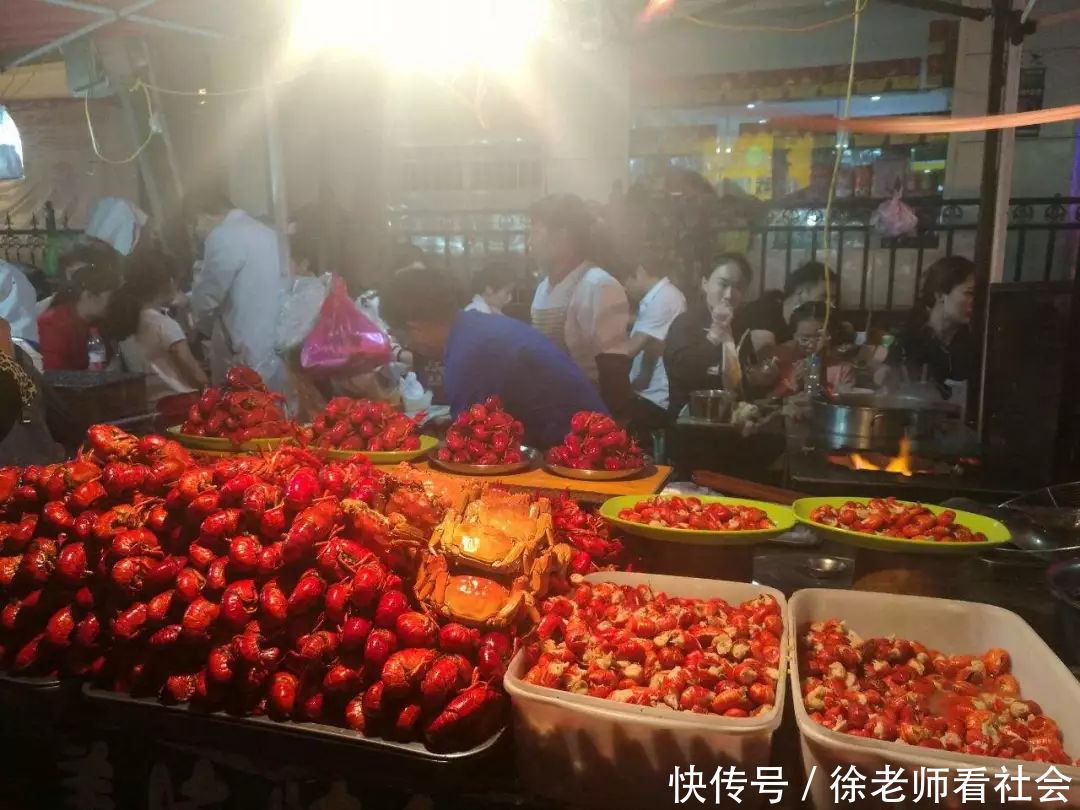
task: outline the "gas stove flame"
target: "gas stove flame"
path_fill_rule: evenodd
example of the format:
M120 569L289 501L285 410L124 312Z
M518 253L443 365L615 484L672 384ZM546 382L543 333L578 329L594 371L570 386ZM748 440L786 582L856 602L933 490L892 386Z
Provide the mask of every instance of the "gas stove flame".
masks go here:
M857 453L850 454L851 467L856 470L881 471L897 474L910 478L913 474L911 465L910 442L909 438L905 436L900 441L898 455L890 458L884 467L879 466Z

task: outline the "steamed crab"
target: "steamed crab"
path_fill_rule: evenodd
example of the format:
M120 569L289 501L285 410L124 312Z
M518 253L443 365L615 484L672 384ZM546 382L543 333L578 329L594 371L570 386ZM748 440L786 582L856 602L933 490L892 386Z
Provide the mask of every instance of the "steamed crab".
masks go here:
M426 542L426 532L411 524L402 514L396 513L383 514L357 499L343 499L340 505L353 535L378 552L392 569L402 572L413 572L416 567L418 553L424 549Z
M513 574L529 572L538 554L554 545L554 538L549 499L541 498L534 501L526 494L516 494L494 489L485 489L479 499L471 501L460 513L451 508L432 534L429 545L432 552L447 554L460 564L494 574L503 571Z
M407 464L402 464L390 472L391 483L394 488L388 499L385 510L386 514L400 514L413 526L428 533L442 521L448 510L461 511L479 495L479 485L470 480L429 471L421 471Z
M563 576L572 557L572 550L567 544L554 544L549 501L543 498L534 501L527 495L516 495L494 489L485 489L480 498L469 503L461 513L451 509L434 531L416 575L415 596L430 610L465 623L489 627L504 627L514 622L524 609L536 620L535 599L545 596L552 576Z
M533 560L529 570L513 580L508 587L493 579L471 573L451 574L447 556L427 553L423 554L416 576L414 592L418 600L428 609L446 618L470 625L494 628L507 627L516 621L524 608L534 622L538 619L534 601L546 594L551 576L565 571L572 553L568 545L559 544L544 551Z

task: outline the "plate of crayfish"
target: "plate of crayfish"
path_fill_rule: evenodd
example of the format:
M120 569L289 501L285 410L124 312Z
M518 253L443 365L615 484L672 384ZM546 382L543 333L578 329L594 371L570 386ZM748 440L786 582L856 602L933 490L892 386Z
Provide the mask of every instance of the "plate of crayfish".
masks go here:
M284 441L293 441L293 437L289 436L258 438L249 439L238 444L232 438L222 437L201 436L181 432L181 426L173 426L166 429L169 436L188 449L206 451L218 453L231 453L274 449Z
M390 465L413 460L425 456L438 445L438 439L434 437L425 435L418 435L418 444L415 448L390 451L355 450L336 448L327 449L327 457L334 460L347 460L356 456L363 456L376 465Z
M804 498L794 501L792 508L797 519L828 538L851 545L882 551L909 552L935 554L965 554L1011 542L1011 533L1005 525L990 517L944 507L900 500L893 497L868 499L833 496Z
M722 496L658 496L624 495L608 499L599 509L600 515L627 533L659 541L706 545L736 545L757 543L788 531L795 525L795 516L788 507L773 503Z

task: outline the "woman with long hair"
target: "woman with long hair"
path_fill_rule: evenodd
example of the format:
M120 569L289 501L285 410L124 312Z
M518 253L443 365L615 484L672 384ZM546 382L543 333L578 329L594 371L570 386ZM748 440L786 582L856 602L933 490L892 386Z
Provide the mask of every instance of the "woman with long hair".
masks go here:
M52 299L50 306L38 318L38 329L43 365L46 370L86 370L89 365L88 341L91 335L91 328L101 322L105 315L112 294L120 285L120 276L114 267L104 264L87 264L74 271L70 278Z
M163 397L196 392L208 384L207 376L192 354L186 336L178 323L161 310L177 295L168 258L157 252L147 252L132 258L127 271L127 280L112 298L105 323L105 336L119 344L119 351L125 367L129 370L147 374L147 397L150 404L157 404Z
M909 324L890 348L885 364L894 371L889 377L894 380L897 372L906 376L906 381L919 382L924 376L945 394L949 391L946 381L967 381L975 375L975 344L969 326L973 313L977 280L977 267L971 260L960 256L949 256L938 260L928 268L921 293Z

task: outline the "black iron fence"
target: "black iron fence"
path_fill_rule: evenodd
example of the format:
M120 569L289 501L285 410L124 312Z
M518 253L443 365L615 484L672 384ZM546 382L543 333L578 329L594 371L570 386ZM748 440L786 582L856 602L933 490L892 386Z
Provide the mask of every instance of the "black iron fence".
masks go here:
M915 212L920 223L914 235L898 238L883 237L874 226L873 214L884 200L864 198L838 199L832 210L828 241L824 233L825 207L823 202L765 202L751 218L720 221L717 225L718 248L744 251L754 265L758 291L781 287L792 270L808 260L826 261L840 272L840 304L850 314L905 311L913 305L926 268L938 258L950 255L973 256L979 206L979 199L914 198L905 201ZM411 242L464 281L489 260L502 260L520 269L525 278L534 270L528 254L528 215L524 212L461 211L457 212L412 211L395 213L391 219L391 232L398 243ZM1011 199L1008 214L1004 281L1072 280L1080 270L1080 196Z
M66 213L58 216L51 202L46 202L40 214L34 213L25 227L14 227L10 212L5 215L0 225L0 257L6 261L41 270L79 236L82 231L70 229Z
M840 297L845 310L904 310L913 304L926 267L944 255L973 255L979 208L979 199L916 199L907 201L918 217L918 230L910 236L891 238L879 235L872 218L882 200L842 200L832 210L828 244L823 229L825 207L818 203L787 203L770 205L765 222L751 229L748 254L758 263L760 289L780 287L792 269L807 260L826 260L841 272ZM1080 198L1012 198L1007 213L1004 281L1064 280L1073 278L1080 268L1078 237L1080 233Z

